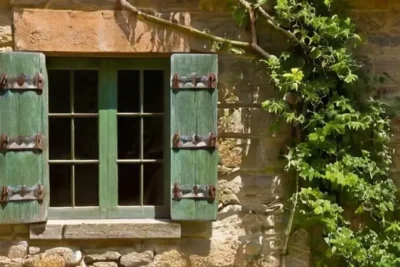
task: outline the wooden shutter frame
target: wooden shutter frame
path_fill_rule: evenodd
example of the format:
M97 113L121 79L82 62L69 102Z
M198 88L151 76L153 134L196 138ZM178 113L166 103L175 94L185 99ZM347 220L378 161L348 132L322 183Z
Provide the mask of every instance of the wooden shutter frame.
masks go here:
M171 219L176 220L209 221L215 221L217 216L217 200L216 196L218 155L217 138L218 66L218 56L214 54L173 54L171 58L170 92L171 98L171 131L170 135L171 145L171 174L170 179Z
M0 146L1 150L0 157L0 224L33 223L46 221L47 217L49 201L48 145L48 81L45 55L41 53L23 52L5 52L0 54Z

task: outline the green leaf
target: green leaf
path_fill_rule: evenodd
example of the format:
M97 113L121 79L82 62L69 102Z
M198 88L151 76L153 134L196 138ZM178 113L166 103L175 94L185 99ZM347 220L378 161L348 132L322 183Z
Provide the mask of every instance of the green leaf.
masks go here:
M345 79L345 82L350 84L351 83L355 82L358 78L358 76L354 74L353 74L350 72Z
M308 136L310 141L315 141L319 140L319 137L317 133L310 133L312 134L308 134L310 135Z
M322 53L323 52L319 49L313 49L310 53L310 57L314 59L316 59L320 57L321 57Z

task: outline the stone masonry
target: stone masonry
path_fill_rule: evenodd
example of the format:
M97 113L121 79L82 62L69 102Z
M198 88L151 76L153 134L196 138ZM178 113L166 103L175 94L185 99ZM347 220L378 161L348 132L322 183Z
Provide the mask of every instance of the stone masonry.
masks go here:
M290 139L288 127L283 127L277 135L268 134L267 129L275 119L260 108L259 104L265 99L273 95L273 90L262 72L262 68L250 63L248 59L221 54L219 66L220 71L219 120L220 152L221 156L218 187L219 212L217 221L212 223L182 223L182 238L170 238L86 240L69 239L64 235L50 240L33 238L28 225L12 225L0 226L0 266L17 267L32 267L93 266L97 267L160 266L182 267L189 266L280 266L280 250L283 244L285 222L283 208L284 199L290 194L290 176L283 171L285 147ZM135 21L128 13L114 11L115 0L14 0L0 2L0 51L23 50L40 51L50 55L60 55L70 53L113 53L209 51L209 45L203 41ZM348 9L360 28L368 37L369 44L361 51L371 63L373 74L387 72L390 77L384 85L387 99L398 96L400 79L396 67L400 66L399 21L400 1L390 0L354 0ZM220 35L245 40L249 37L248 32L237 29L230 15L219 8L204 4L205 0L155 0L143 1L134 1L138 7L155 9L161 16L177 23L188 25ZM308 248L309 234L301 229L291 235L287 266L300 267L310 266L311 256ZM265 42L271 42L271 51L278 51L276 43L280 36L271 35ZM400 177L397 170L400 159L397 152L392 175ZM398 146L399 130L395 127L394 146ZM393 125L398 126L397 119Z

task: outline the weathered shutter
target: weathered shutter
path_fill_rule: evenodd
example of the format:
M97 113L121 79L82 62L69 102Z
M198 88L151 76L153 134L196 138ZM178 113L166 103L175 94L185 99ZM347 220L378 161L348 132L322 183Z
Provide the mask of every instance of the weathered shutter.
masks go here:
M216 143L217 127L217 100L218 96L217 85L218 57L212 54L174 54L171 58L171 174L171 218L175 220L196 220L201 221L216 220L217 212L217 202L216 195L218 152Z
M39 53L6 52L8 53L0 53L0 175L0 224L41 222L47 220L47 211L49 200L49 184L47 160L48 156L48 120L47 113L48 85L45 56Z

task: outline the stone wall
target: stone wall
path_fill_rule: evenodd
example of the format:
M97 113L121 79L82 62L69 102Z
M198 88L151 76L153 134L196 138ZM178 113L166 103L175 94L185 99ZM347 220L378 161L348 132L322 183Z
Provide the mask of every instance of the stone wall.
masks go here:
M282 205L292 186L290 176L283 172L285 147L290 137L288 127L283 127L278 135L268 134L267 129L274 122L274 118L258 107L261 101L273 95L273 91L261 71L262 67L256 65L243 58L220 55L219 123L221 163L219 169L218 193L219 205L218 221L211 223L182 223L182 238L177 239L101 240L38 240L30 238L29 227L25 225L0 226L0 266L112 266L247 266L279 266L285 221ZM204 51L211 48L203 41L153 27L145 23L140 23L135 33L124 31L115 20L116 16L129 21L129 15L125 13L114 14L115 1L78 0L16 0L0 2L0 51L23 50L43 51L48 54L96 52L119 53L151 52L166 53L177 51ZM350 12L363 32L367 34L369 43L362 51L371 64L373 73L387 72L390 77L384 85L387 99L396 97L400 81L396 66L400 65L400 57L396 53L400 48L398 40L400 30L399 17L400 1L390 0L359 0L351 2ZM236 28L229 14L222 12L220 6L209 6L205 0L144 0L135 2L139 7L155 9L165 18L224 36L246 40L249 36L247 32ZM290 237L288 266L309 266L308 233L299 229ZM76 33L79 29L67 30L80 24L67 18L76 15L87 24L80 43L69 42L64 36ZM101 34L104 20L111 20L112 34L121 34L114 43L102 41ZM281 46L273 45L283 37L272 34L262 41L269 43L272 52L277 52ZM60 12L65 19L59 36L53 30L53 21L59 17L54 13ZM400 160L400 154L397 152L393 169L394 177L400 177L397 170ZM397 148L400 130L395 127L396 133L393 144ZM148 46L152 36L157 36L156 46ZM138 32L145 36L143 43L135 37ZM33 8L37 10L24 12L25 8ZM393 120L396 127L400 120ZM64 10L72 10L69 14Z
M259 108L260 101L272 95L273 91L265 78L259 75L261 68L243 58L221 54L219 64L220 81L219 90L220 107L219 112L219 126L221 162L219 169L218 193L219 205L218 221L211 223L182 223L182 237L177 239L87 240L42 240L33 238L27 225L0 226L0 266L140 266L279 266L284 224L283 202L288 176L281 170L284 164L282 147L289 141L289 128L283 127L280 134L273 136L266 131L275 118ZM48 55L60 55L66 53L109 53L113 54L146 52L169 53L177 51L206 51L212 49L207 42L155 27L135 20L127 12L114 12L114 1L41 1L18 0L3 5L0 11L0 49L4 51L17 50L41 51ZM218 11L218 7L212 12L200 8L204 1L180 1L176 0L152 1L134 1L143 8L155 8L159 15L174 22L193 26L201 30L206 29L215 34L246 40L249 36L248 32L237 29L230 14Z

